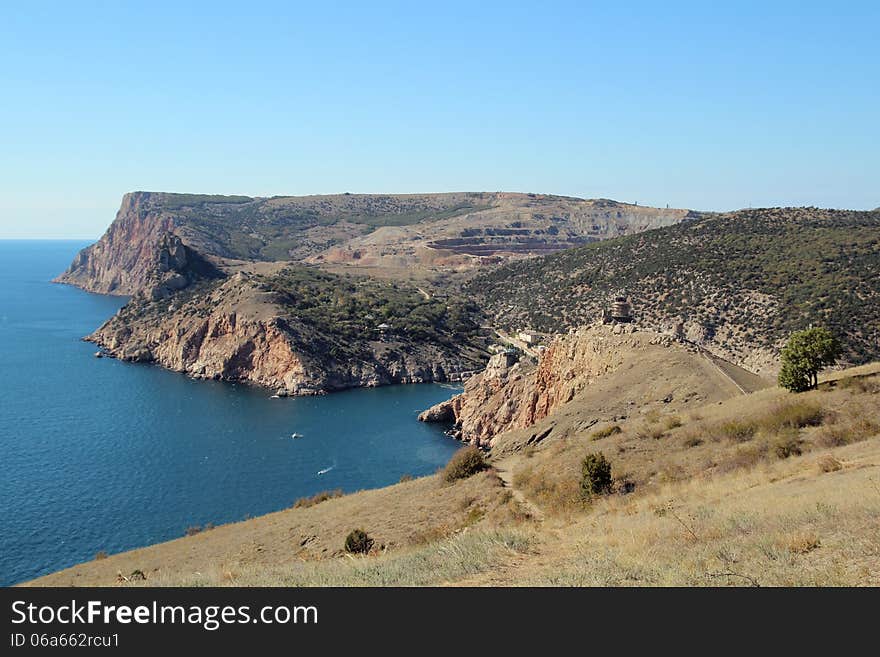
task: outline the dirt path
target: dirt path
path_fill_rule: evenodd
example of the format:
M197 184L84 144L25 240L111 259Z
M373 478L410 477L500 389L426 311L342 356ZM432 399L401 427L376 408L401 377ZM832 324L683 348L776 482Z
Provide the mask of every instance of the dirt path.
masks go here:
M520 460L520 456L510 456L495 463L496 470L506 489L510 490L515 500L537 521L542 522L544 519L544 512L536 505L527 498L522 491L514 486L513 479L513 470Z

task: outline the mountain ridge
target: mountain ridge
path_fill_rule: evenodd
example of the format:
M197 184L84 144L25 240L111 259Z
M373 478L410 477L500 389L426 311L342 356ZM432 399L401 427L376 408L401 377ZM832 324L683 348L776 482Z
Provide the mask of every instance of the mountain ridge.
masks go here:
M99 241L83 250L55 281L72 284L94 292L129 295L140 291L148 280L154 251L164 232L176 235L185 245L221 267L226 261L265 262L290 261L389 270L395 275L417 266L436 274L566 248L583 243L680 221L689 213L684 210L648 208L603 200L588 200L548 195L499 192L470 192L394 195L348 194L261 198L132 191L124 196L114 221Z
M828 326L844 341L846 362L859 365L880 355L880 212L826 210L809 207L753 209L695 217L674 225L525 261L510 263L475 276L464 288L501 328L512 329L529 328L555 334L600 320L613 297L624 292L630 297L637 324L683 337L746 369L770 377L778 369L778 352L790 333L814 323Z

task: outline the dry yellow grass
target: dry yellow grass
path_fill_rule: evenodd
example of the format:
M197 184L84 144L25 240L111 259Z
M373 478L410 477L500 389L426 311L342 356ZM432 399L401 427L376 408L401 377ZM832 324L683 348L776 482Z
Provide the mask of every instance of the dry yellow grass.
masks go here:
M880 476L880 438L837 449L834 456L842 463L842 470L827 474L817 471L813 459L806 456L766 463L755 469L664 485L649 495L606 499L592 514L567 527L555 545L545 547L545 564L538 569L521 571L516 583L538 585L747 585L751 586L880 585Z
M437 476L425 477L383 488L330 499L304 508L292 508L236 523L221 526L186 537L84 563L34 580L31 584L46 586L116 585L119 572L124 576L136 570L145 573L147 585L160 582L188 582L199 573L286 567L300 563L334 558L342 554L345 537L353 528L362 527L375 539L377 551L400 549L436 540L476 525L485 526L507 523L513 516L507 491L501 488L496 473L489 471L448 485Z
M113 584L119 573L143 572L146 579L131 582L138 585L701 585L880 585L880 363L830 377L819 390L799 395L768 389L679 413L642 414L616 424L621 428L596 442L588 429L495 462L504 480L492 469L449 485L434 476L285 511L82 565L34 581L36 585ZM584 504L580 494L580 465L585 454L601 450L611 462L615 493ZM345 534L359 525L376 538L378 554L356 558L339 556ZM644 433L644 426L656 427L662 434Z

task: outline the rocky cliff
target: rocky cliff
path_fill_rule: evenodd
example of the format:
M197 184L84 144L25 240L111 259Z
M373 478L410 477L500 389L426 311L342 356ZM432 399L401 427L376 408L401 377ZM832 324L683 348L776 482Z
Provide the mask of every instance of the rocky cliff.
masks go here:
M495 446L499 437L513 430L531 427L573 402L589 408L587 425L624 416L633 405L666 404L722 398L738 393L739 385L696 348L682 342L672 335L637 329L634 325L608 326L599 324L581 328L569 334L558 336L550 343L535 366L528 359L515 362L503 353L493 356L484 372L470 379L461 394L422 413L419 420L452 425L457 438L488 448ZM728 364L730 373L752 376ZM766 384L756 378L748 384L758 387Z
M345 195L260 198L136 192L126 195L112 225L98 242L82 251L58 280L95 292L133 296L127 307L89 337L110 355L133 361L152 362L193 376L252 382L297 395L357 386L456 379L463 372L482 368L484 360L478 308L445 289L436 297L403 281L421 265L440 276L460 267L488 265L683 221L688 211L638 207L606 200L588 200L537 194L467 193L396 195ZM346 266L385 268L380 279L326 273L318 268Z
M92 292L107 294L130 295L142 290L154 280L162 242L175 230L175 224L173 216L164 215L151 204L149 192L133 192L125 195L115 219L106 232L96 243L82 250L76 257L67 270L56 278L56 282L72 284Z
M152 362L193 377L246 382L268 387L283 395L305 395L361 386L455 380L463 370L480 367L479 348L470 339L422 341L394 332L376 332L371 327L358 338L343 334L330 322L323 326L306 314L293 312L290 300L260 277L240 273L221 281L203 281L170 296L139 294L87 339L101 346L108 355L135 362Z

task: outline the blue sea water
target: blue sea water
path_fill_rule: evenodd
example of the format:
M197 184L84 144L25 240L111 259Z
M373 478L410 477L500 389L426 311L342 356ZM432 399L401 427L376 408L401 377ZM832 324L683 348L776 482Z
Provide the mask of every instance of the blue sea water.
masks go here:
M422 475L435 471L460 446L436 427L417 422L417 412L456 393L450 385L416 385L354 390L318 397L272 400L267 390L227 383L198 381L152 366L94 358L95 346L79 340L115 313L125 299L86 293L76 288L49 283L86 243L70 241L0 241L0 585L8 585L90 559L99 551L116 552L178 537L190 526L234 521L288 507L295 499L326 489L358 490L395 483L403 474ZM290 439L294 431L305 435L301 440Z

